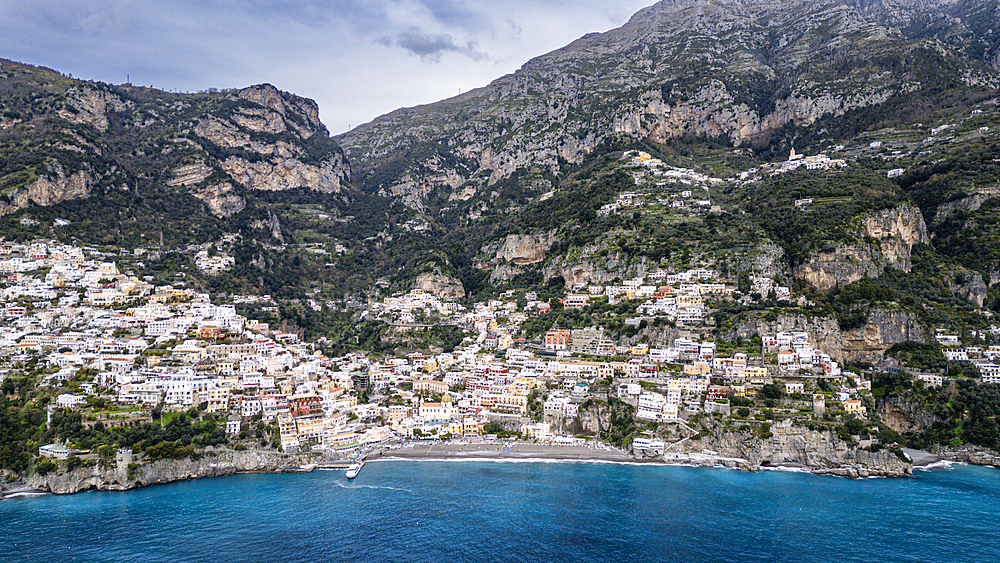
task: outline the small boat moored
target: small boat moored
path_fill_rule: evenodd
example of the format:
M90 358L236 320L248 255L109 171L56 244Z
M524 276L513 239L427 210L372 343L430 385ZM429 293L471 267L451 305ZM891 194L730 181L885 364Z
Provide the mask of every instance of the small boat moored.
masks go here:
M349 466L346 472L346 476L349 480L355 478L360 471L364 464L363 460L358 462L353 463Z

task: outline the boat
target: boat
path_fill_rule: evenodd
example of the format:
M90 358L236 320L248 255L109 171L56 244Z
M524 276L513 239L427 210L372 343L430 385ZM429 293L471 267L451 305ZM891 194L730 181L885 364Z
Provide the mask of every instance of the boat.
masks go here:
M346 472L346 476L349 480L355 478L360 471L364 464L363 460L351 464L348 468Z

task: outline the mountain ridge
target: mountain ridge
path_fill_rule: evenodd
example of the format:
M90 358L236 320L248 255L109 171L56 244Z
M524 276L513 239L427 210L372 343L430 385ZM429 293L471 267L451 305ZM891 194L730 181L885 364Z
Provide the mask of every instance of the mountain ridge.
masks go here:
M347 189L351 171L340 148L333 142L319 118L316 103L263 84L232 91L177 94L134 86L75 80L50 70L5 60L0 62L0 100L3 117L0 126L0 184L3 188L0 215L8 215L31 206L51 207L69 200L104 201L115 207L142 209L144 199L171 200L189 210L185 213L209 228L219 228L220 222L244 210L255 192L300 188L323 193L338 193ZM147 210L163 218L161 204Z
M934 39L907 38L900 29L884 27L880 19L912 25L915 18L905 19L902 8L916 5L931 23L950 17L934 8L949 7L961 15L974 10L960 2L719 2L697 1L663 2L639 11L624 26L604 33L591 34L526 63L518 71L493 81L490 85L438 103L395 111L337 137L357 170L359 183L370 191L400 199L413 208L426 211L432 192L443 189L442 200L461 201L519 170L536 168L559 176L605 141L617 135L663 142L686 136L725 137L737 145L762 140L786 125L808 126L822 117L880 105L891 99L921 97L920 83L952 81L959 88L981 83L994 89L998 83L996 68L963 56L959 49ZM830 83L846 70L847 75L837 87ZM862 6L870 15L866 16L853 5ZM950 76L937 76L945 68Z

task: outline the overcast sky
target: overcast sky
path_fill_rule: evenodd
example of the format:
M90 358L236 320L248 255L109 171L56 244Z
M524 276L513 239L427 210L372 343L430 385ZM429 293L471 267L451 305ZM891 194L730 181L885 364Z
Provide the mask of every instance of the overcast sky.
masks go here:
M280 89L317 100L323 120L334 135L397 108L433 102L481 86L520 67L531 58L558 48L587 33L615 28L653 0L177 0L154 2L129 0L5 0L0 3L0 57L48 67L81 78L119 84L129 78L133 84L186 92L270 82Z

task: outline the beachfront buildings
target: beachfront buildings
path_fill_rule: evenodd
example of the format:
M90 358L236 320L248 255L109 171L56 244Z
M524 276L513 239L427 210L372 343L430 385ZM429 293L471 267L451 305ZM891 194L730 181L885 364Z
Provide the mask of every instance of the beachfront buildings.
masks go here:
M466 340L449 352L426 350L372 357L366 350L331 358L299 336L238 313L238 307L250 304L265 310L277 305L269 296L233 296L223 303L208 294L173 285L156 285L119 267L112 257L93 249L48 245L9 245L0 265L8 274L0 325L0 347L11 360L0 372L1 380L17 359L37 358L46 367L45 384L68 387L54 401L55 408L86 409L105 400L146 412L158 406L167 410L200 409L227 421L227 429L236 434L259 423L278 428L282 449L346 452L395 438L479 436L491 422L511 428L547 423L549 430L532 427L532 436L550 436L568 428L595 402L617 398L632 406L636 419L645 424L681 422L702 412L727 412L732 398L751 396L766 385L779 384L787 396L812 397L821 378L842 382L841 366L804 331L761 334L754 350L718 346L706 325L707 314L718 300L743 298L713 270L700 268L677 272L655 269L641 276L600 284L579 284L561 303L569 309L633 300L620 323L638 333L665 321L691 330L691 334L653 341L615 337L602 326L550 327L535 335L525 335L522 327L547 307L531 291L516 298L511 291L483 302L465 305L418 290L372 301L357 312L359 318L383 321L398 331L421 330L427 326L455 326L467 334ZM854 378L856 386L828 395L829 402L856 416L868 415L863 407L864 378ZM989 359L1000 356L999 350L964 350L967 357L982 358L983 379L1000 378ZM753 278L755 291L784 291L772 279Z

